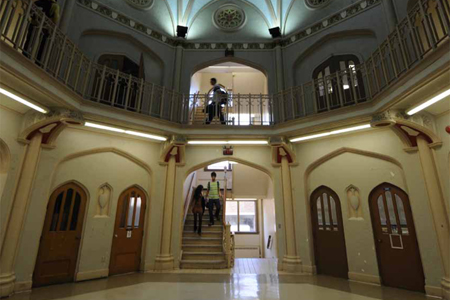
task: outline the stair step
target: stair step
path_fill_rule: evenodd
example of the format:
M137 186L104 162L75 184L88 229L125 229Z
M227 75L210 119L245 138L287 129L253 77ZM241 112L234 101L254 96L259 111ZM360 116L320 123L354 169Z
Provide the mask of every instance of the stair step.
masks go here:
M202 252L200 253L209 252L221 252L223 247L221 246L223 245L209 245L189 244L183 244L182 247L184 253L184 251L191 252Z
M202 261L215 260L223 260L224 258L224 253L222 252L190 252L184 251L182 256L182 260L198 260Z
M183 269L221 269L226 268L226 264L225 260L181 260L181 265L179 266Z
M193 244L212 245L222 245L222 238L214 238L204 237L200 237L196 236L198 237L183 237L183 243Z
M214 225L210 226L203 224L202 225L202 232L222 232L223 230L223 226L221 225ZM184 232L192 232L194 231L194 227L193 223L191 224L185 224L184 228Z
M215 238L221 238L223 234L221 231L203 231L202 229L201 237L203 237L210 238L208 237ZM198 233L194 232L193 231L184 231L183 233L183 237L199 237Z

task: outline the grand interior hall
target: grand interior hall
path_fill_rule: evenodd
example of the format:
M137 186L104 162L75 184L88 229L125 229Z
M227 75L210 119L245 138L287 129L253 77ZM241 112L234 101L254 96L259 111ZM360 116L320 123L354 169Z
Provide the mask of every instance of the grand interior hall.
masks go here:
M450 0L0 0L0 298L15 300L214 300L247 299L276 300L401 300L450 299Z

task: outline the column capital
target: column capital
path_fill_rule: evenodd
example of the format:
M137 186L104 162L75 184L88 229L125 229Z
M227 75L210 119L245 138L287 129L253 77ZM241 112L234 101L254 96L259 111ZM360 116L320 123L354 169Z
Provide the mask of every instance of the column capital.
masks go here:
M42 133L42 147L54 148L56 139L66 126L70 125L80 125L84 124L84 118L80 112L60 107L53 107L48 114L44 114L34 111L29 111L25 116L22 131L18 137L19 141L28 143L33 136L38 132Z
M269 145L271 146L272 150L272 165L275 167L279 167L281 166L282 158L286 157L290 166L299 164L298 163L296 159L296 155L294 150L292 149L292 145L286 141L286 139L282 137L271 137L269 140Z
M371 126L374 127L390 127L398 136L404 145L404 150L408 152L417 151L417 138L420 136L424 137L430 148L441 146L442 142L438 135L436 133L436 126L434 116L428 113L424 112L419 113L412 116L407 115L405 112L398 110L387 110L387 111L377 114L372 117Z
M187 137L179 135L175 135L171 137L170 141L166 142L162 151L160 158L160 165L167 165L171 156L175 156L176 165L181 166L185 165L185 146L187 143Z

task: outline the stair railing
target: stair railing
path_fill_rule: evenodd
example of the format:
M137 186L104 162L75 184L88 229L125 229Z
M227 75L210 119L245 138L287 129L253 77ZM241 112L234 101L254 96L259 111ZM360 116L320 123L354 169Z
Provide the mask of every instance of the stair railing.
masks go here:
M419 0L406 16L377 48L365 62L357 65L351 65L345 69L272 95L262 95L244 94L229 95L225 109L227 117L225 124L242 126L255 125L272 125L346 107L353 106L373 100L426 57L448 41L450 32L450 5L448 0ZM2 41L32 61L50 75L87 101L92 101L115 108L143 114L181 124L194 124L194 117L189 114L191 97L119 71L93 62L30 0L0 0L0 29ZM205 106L205 119L209 95L197 95L197 102Z
M231 230L231 226L230 224L226 222L226 218L227 190L228 189L227 184L228 180L227 179L227 168L225 165L224 170L225 180L223 198L222 222L223 230L223 250L225 254L225 256L227 268L231 268L234 263L234 258L232 254L232 250L233 244L232 239L235 240L232 236Z

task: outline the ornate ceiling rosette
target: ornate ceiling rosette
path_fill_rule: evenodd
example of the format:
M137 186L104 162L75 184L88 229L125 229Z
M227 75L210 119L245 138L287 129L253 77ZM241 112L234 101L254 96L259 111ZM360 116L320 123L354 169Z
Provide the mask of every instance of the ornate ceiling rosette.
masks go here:
M246 20L246 16L244 11L239 6L232 4L227 4L218 8L213 15L213 22L216 27L221 30L226 31L236 31L242 28L245 24Z
M313 9L317 9L322 8L329 4L332 1L330 0L305 0L305 2L306 6Z
M127 3L135 8L143 10L147 10L151 8L154 2L154 0L125 0Z

